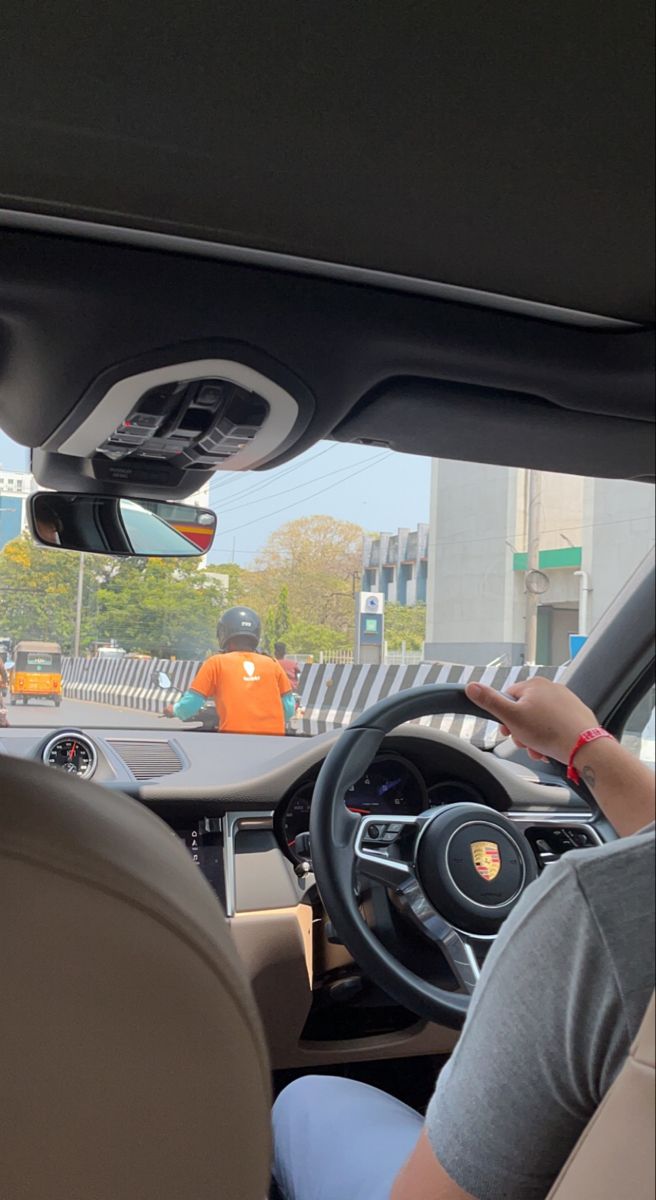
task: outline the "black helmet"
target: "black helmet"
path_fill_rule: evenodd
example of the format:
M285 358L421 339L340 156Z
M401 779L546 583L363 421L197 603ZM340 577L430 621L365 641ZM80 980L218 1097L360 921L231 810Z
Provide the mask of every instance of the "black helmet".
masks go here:
M253 650L257 649L261 634L261 625L260 618L254 610L246 607L234 607L227 610L220 619L217 626L217 636L221 650L224 650L231 641L236 638L245 639Z

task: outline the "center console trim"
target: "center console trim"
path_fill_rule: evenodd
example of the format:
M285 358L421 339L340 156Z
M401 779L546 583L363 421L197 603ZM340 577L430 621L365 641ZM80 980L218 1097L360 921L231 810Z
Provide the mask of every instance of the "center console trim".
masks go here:
M225 882L225 903L226 917L230 918L235 916L236 908L235 842L237 834L241 829L262 830L272 830L274 813L271 809L257 812L239 811L228 812L223 818L223 851Z

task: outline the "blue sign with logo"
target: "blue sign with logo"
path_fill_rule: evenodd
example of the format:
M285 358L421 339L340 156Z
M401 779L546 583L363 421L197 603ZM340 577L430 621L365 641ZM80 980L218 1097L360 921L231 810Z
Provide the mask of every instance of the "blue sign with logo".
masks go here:
M383 639L383 615L380 613L372 613L366 612L360 614L360 645L381 646Z
M569 649L570 659L574 658L579 651L580 651L587 640L587 635L571 634L569 636Z
M0 550L4 548L6 544L19 536L21 532L22 522L22 512L23 498L16 496L0 496Z

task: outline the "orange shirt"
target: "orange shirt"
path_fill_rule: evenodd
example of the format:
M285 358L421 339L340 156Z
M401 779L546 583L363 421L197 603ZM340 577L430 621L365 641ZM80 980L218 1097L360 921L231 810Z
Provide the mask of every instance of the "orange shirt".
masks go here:
M232 651L210 657L201 667L190 685L191 690L215 701L221 732L285 734L285 723L281 697L292 690L287 675L276 660L256 652Z

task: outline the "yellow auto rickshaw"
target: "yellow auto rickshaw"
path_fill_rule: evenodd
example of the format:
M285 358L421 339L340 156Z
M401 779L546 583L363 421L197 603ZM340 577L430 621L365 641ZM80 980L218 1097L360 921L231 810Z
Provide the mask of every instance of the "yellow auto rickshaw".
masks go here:
M12 667L9 675L10 691L10 701L12 705L21 702L25 705L29 699L51 700L58 708L62 699L61 662L61 648L58 643L41 641L21 641L15 644Z

